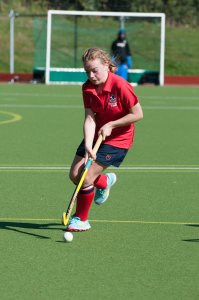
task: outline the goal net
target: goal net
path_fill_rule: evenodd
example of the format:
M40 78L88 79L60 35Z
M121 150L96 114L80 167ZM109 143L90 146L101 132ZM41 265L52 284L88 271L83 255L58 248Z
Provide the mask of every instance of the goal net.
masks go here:
M111 44L117 36L119 29L125 29L129 45L131 50L133 62L133 67L129 71L129 81L133 83L144 83L144 80L154 81L152 83L164 85L164 59L165 37L165 15L161 13L137 13L103 12L79 11L72 11L48 10L47 28L45 78L46 84L76 84L84 82L87 78L82 65L81 56L86 49L92 47L99 47L110 53Z

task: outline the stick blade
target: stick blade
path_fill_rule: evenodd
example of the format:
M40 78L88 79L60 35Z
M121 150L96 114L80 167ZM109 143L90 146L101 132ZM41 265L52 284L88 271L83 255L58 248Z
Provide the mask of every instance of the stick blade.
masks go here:
M68 219L67 215L65 211L62 216L62 220L61 220L63 225L66 226L68 224L69 218Z

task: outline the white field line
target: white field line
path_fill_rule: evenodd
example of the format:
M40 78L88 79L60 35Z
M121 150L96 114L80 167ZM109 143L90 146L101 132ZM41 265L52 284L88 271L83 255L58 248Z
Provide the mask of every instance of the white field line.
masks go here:
M15 97L41 97L39 98L45 97L50 98L48 97L65 98L77 98L81 97L81 93L80 95L71 94L67 93L67 91L66 89L66 93L55 93L57 94L49 93L32 93L6 92L0 92L0 96ZM183 96L182 95L176 96L167 96L161 95L163 96L151 95L152 96L145 95L141 95L139 96L145 99L159 99L164 100L162 99L168 100L170 99L175 100L179 99L179 100L183 99L187 99L191 100L191 99L195 100L199 100L199 96L193 96L189 95ZM81 92L81 89L80 90Z
M182 106L178 105L180 106L142 106L144 110L199 110L199 106Z
M4 92L0 92L0 96L11 97L38 97L42 98L45 97L50 98L48 97L65 98L77 98L81 97L81 93L80 95L76 94L70 94L66 92L67 93L57 94L59 93L54 94L50 93L52 94L45 93L47 94L39 93L18 93Z
M53 104L0 104L0 107L5 108L34 108L38 109L41 108L48 109L46 108L59 109L82 109L83 107L83 105L79 105L71 104L68 105L64 104L59 105ZM158 105L160 106L142 106L144 110L199 110L199 106L164 106Z
M159 170L172 171L197 171L199 170L199 166L122 166L118 169L113 167L110 167L108 168L117 171L123 170L124 171L133 170L137 171L141 170L146 171L155 171ZM0 166L0 170L14 170L12 171L19 170L25 170L29 171L34 170L49 171L47 170L54 171L60 171L58 170L68 171L70 168L70 166Z
M35 108L37 109L42 108L62 109L78 109L83 108L83 105L65 105L43 104L0 104L0 107L9 108Z
M62 104L58 105L54 104L0 104L0 107L3 108L28 108L43 109L41 108L48 109L82 109L83 107L83 105L78 105L72 104L66 105ZM163 106L159 105L161 106L142 106L144 110L199 110L199 106Z

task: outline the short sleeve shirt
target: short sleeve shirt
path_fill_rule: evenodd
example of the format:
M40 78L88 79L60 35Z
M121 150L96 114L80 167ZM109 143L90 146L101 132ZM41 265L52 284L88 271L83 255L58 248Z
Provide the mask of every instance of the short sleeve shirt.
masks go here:
M109 72L107 80L100 95L97 94L95 87L89 80L84 83L82 88L83 94L84 105L85 109L89 108L93 111L95 115L96 129L96 137L99 130L103 125L107 123L121 118L128 114L130 109L134 106L139 102L138 98L135 94L133 88L130 83L129 83L121 77L111 72ZM107 144L121 148L129 149L132 144L134 136L134 124L131 124L127 126L120 127L113 129L111 134L103 143Z

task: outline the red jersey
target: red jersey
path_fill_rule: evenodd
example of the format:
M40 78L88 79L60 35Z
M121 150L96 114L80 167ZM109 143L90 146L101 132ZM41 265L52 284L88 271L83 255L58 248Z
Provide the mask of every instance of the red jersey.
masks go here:
M138 97L136 96L130 83L129 83L121 77L109 71L108 77L106 81L101 94L98 96L95 87L89 80L83 84L82 88L83 92L84 107L91 109L95 113L96 131L96 135L101 127L108 122L116 120L121 118L128 114L130 109L138 103ZM115 128L113 129L111 135L107 137L103 143L122 148L128 149L132 145L134 134L134 124L129 124L131 125Z

